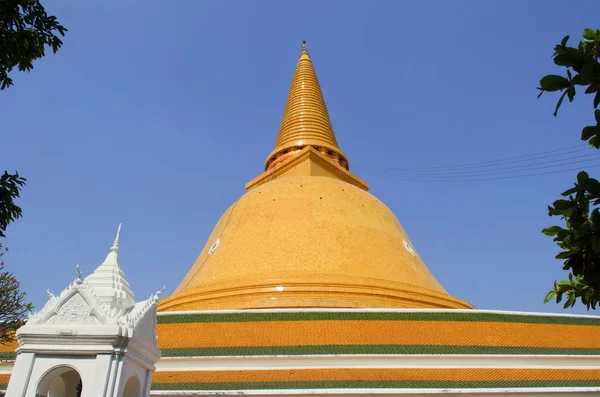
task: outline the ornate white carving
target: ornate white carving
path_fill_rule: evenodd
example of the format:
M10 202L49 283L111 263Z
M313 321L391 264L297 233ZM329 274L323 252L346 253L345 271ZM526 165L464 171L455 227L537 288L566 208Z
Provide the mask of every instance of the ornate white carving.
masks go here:
M49 313L56 313L61 303L74 288L78 284L75 282L73 282L66 288L57 296L52 295L45 305L42 309L34 313L29 315L28 323L42 323L45 319L49 317Z
M82 296L78 292L69 298L60 308L57 313L49 318L46 322L48 324L63 324L67 323L88 324L97 324L101 322L94 316L90 315L91 309Z

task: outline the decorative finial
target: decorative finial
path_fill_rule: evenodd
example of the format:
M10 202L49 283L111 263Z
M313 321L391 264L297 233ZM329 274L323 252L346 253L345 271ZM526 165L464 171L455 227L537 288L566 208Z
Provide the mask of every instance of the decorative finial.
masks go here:
M76 266L77 276L78 280L81 280L82 278L82 273L78 264Z
M119 250L118 245L119 247L119 239L121 228L121 223L119 223L118 227L117 234L112 247L111 246L111 251L117 251Z
M302 52L307 52L307 45L305 40L303 40L302 45Z
M48 288L47 291L46 291L50 299L54 299L55 297L50 291Z
M163 288L155 293L152 299L155 301L158 301L160 296L164 291L166 287L167 286L163 286Z

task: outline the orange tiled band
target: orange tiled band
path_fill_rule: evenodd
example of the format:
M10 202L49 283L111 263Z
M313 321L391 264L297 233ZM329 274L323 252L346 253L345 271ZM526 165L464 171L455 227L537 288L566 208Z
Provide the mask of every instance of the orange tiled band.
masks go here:
M595 327L583 326L494 323L413 322L375 321L337 322L311 322L225 323L167 324L158 325L160 348L243 346L295 345L368 344L389 344L507 346L535 346L600 348L600 331Z
M478 313L443 313L439 312L411 313L366 313L362 312L344 313L248 313L249 312L202 315L161 315L158 319L158 341L164 356L212 355L247 354L413 354L419 353L446 354L600 354L600 319L576 317L530 316Z
M379 368L375 369L363 368L321 369L259 370L194 371L164 371L155 372L153 376L153 383L210 382L273 382L296 381L326 381L349 380L406 380L421 381L432 380L455 381L492 380L498 381L509 380L600 380L600 370L546 369L515 369L493 368L443 368L439 369L427 368Z

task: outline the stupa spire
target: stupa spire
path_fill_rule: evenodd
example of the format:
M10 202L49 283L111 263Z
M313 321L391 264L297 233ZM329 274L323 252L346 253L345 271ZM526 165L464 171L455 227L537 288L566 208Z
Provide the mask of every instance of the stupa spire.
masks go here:
M125 312L135 305L135 298L126 279L123 271L120 266L119 253L119 242L121 227L119 223L115 239L105 260L92 274L85 278L85 282L93 287L98 297L98 301L116 312Z
M269 169L279 162L291 156L295 152L307 146L311 146L327 156L333 161L348 169L348 161L338 145L331 123L320 86L307 49L306 41L303 41L300 55L292 81L280 128L273 152L267 158L265 169Z

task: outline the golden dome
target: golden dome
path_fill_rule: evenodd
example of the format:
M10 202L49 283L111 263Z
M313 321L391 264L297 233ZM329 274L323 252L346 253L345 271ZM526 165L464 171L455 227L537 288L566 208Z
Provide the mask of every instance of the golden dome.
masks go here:
M267 162L267 170L246 185L248 191L226 211L217 224L198 259L173 294L160 302L159 311L323 307L352 308L473 308L470 304L449 295L433 276L416 252L400 223L387 207L367 191L368 185L347 170L346 158L337 145L313 68L304 47L295 75L275 149Z
M304 41L301 53L292 81L279 132L274 149L269 155L264 169L268 169L288 157L290 153L308 146L312 146L344 167L349 170L347 158L338 146L318 80Z
M328 176L283 176L249 191L230 207L221 218L196 262L172 296L161 301L160 310L190 310L307 307L412 307L471 308L469 304L450 296L431 274L414 249L401 225L391 211L375 197L359 187Z

